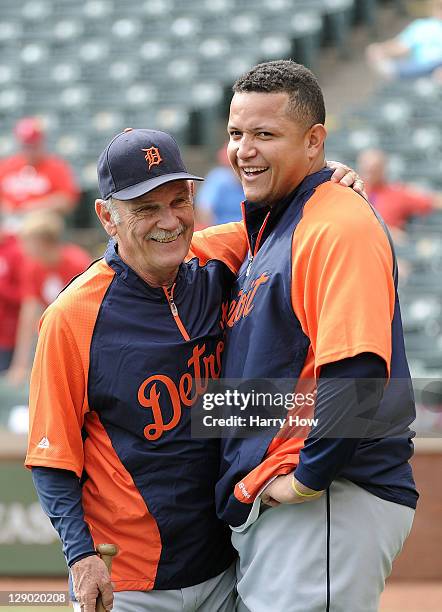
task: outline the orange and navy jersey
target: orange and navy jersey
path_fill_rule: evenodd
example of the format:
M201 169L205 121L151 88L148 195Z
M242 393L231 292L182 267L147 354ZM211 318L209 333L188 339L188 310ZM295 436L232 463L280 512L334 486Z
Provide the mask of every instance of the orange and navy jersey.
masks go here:
M387 234L369 204L351 190L329 181L331 171L324 169L305 178L294 193L271 209L243 203L250 248L249 258L244 261L234 287L229 308L225 310L226 344L223 360L223 377L230 379L294 379L305 394L314 391L322 366L364 354L372 354L381 357L391 378L408 381L399 390L389 383L382 399L380 412L393 431L393 437L362 440L350 462L339 475L357 483L381 497L414 507L417 497L408 460L412 453L410 424L414 419L414 405L404 348L399 306L393 275L394 258ZM231 437L222 440L223 455L220 480L217 485L217 503L219 516L234 526L243 525L255 497L270 478L293 471L297 465L309 430L281 433L277 424L263 433L247 439Z
M72 282L47 310L42 319L30 390L30 433L26 465L56 468L72 471L81 479L84 514L95 544L109 542L117 544L120 551L113 563L112 578L117 590L173 589L197 584L220 573L232 562L233 556L227 527L215 516L214 489L219 471L219 440L191 439L190 411L210 378L220 377L224 341L220 323L223 303L228 300L229 289L246 250L237 232L231 232L237 244L235 253L220 244L214 246L218 256L204 263L194 256L180 268L172 290L150 287L119 258L115 245L111 242L104 257Z

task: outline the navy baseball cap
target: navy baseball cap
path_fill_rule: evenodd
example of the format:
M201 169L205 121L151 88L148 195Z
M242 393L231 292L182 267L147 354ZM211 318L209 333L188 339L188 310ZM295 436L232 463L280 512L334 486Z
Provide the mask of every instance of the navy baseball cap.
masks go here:
M99 189L103 200L112 197L123 201L138 197L153 190L166 183L177 180L194 180L201 181L205 179L188 173L180 154L179 148L174 138L165 132L147 129L136 129L128 128L113 138L99 157L97 168Z

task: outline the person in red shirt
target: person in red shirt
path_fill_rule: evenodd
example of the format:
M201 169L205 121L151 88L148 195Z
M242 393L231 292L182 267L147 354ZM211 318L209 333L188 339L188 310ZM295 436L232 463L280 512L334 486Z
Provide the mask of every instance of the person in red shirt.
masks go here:
M381 150L373 149L367 149L358 156L358 168L361 175L366 184L366 191L370 202L379 212L384 220L392 231L393 236L397 239L403 238L403 231L408 220L413 216L429 214L434 208L442 208L442 198L441 194L419 191L415 188L405 184L389 182L385 172L389 162L386 156Z
M65 224L59 214L49 211L37 211L30 214L24 219L21 236L25 257L20 281L22 300L16 338L16 344L11 364L7 374L9 382L20 385L27 377L31 360L31 354L37 331L38 320L47 306L53 302L64 287L77 275L84 271L92 261L89 254L77 245L61 242Z
M10 229L17 231L23 214L36 209L49 209L65 214L71 211L79 200L80 191L69 165L62 159L46 151L44 133L36 118L22 118L15 127L15 135L21 150L16 154L0 161L0 206Z
M19 280L20 271L22 266L23 255L17 238L3 231L2 227L0 227L0 318L1 322L0 329L0 371L4 371L9 367L14 349L16 332L21 300L21 294Z

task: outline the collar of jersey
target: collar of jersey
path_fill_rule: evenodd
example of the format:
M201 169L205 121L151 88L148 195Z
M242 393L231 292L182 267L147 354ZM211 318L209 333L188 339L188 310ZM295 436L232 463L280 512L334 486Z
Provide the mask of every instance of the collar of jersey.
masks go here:
M318 171L305 177L303 180L295 189L282 199L275 203L272 208L272 214L281 208L285 208L290 203L296 199L300 198L304 193L316 189L321 184L329 180L333 174L333 170L327 167L325 167ZM254 203L245 200L246 211L251 210L249 211L260 209L268 211L269 207L266 203Z
M244 206L245 216L244 220L249 236L250 244L254 242L253 238L258 232L269 210L271 211L266 227L263 239L270 233L272 229L277 223L282 214L288 206L301 207L305 204L306 199L305 195L317 188L321 184L330 180L333 170L326 167L319 171L305 177L303 181L291 192L284 198L274 204L271 208L265 203L256 204L252 202L245 201Z
M108 244L104 257L106 262L115 272L118 278L128 286L133 293L139 294L151 300L167 302L163 287L152 287L147 283L129 266L119 256L116 242L111 238ZM175 301L179 298L185 287L187 267L185 263L181 264L175 281L174 296Z

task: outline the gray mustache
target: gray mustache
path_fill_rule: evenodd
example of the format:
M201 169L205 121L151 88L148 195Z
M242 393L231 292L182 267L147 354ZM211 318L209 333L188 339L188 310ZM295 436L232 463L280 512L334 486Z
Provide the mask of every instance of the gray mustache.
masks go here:
M185 228L184 224L180 224L180 225L175 231L171 232L164 230L155 230L149 233L146 237L146 239L163 240L172 240L177 238L180 234L184 232Z

